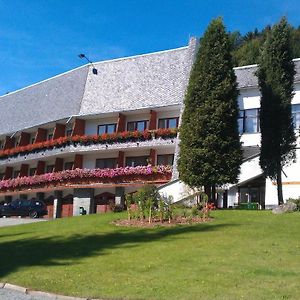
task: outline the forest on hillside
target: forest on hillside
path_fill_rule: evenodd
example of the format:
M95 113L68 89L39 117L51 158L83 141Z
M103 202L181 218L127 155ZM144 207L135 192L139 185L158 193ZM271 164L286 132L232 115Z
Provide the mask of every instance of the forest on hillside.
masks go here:
M270 30L272 26L267 26L262 30L260 31L256 29L247 33L243 36L239 31L231 32L230 37L232 44L232 54L233 58L234 66L241 66L254 64L258 63L258 60L260 49L266 39L267 34ZM300 58L300 26L297 28L291 27L291 45L293 53L293 58Z

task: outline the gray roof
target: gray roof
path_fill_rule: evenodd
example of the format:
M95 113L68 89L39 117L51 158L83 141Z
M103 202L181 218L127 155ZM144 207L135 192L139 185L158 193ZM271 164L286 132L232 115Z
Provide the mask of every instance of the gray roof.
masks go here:
M93 74L91 66L85 66L57 76L7 95L0 97L0 135L9 134L32 127L67 118L73 115L83 115L136 109L150 107L157 107L178 104L182 103L191 68L197 41L191 38L189 46L171 50L136 56L101 62L94 64L98 71L98 75Z
M197 40L192 38L187 47L113 60L94 63L98 71L98 75L93 74L91 66L84 66L17 91L0 97L0 135L9 134L29 128L67 118L74 115L85 115L150 108L180 104L182 103L197 45ZM240 88L257 86L257 79L254 74L257 65L235 68L235 70ZM297 73L296 80L300 80L300 60L295 60Z
M258 87L258 79L255 73L258 69L258 65L248 65L250 66L246 66L234 68L237 79L239 89L240 88ZM300 59L294 59L296 75L295 76L295 82L299 82L300 80Z
M258 146L244 146L246 147L242 147L243 151L243 160L248 160L248 159L253 157L259 155L260 151L260 147Z
M81 102L87 75L88 67L85 66L80 68L28 87L4 96L0 97L0 134L6 134L13 133L20 130L68 117L79 112Z
M150 107L157 107L178 104L182 103L189 76L190 68L190 54L188 46L174 50L116 60L115 61L101 62L94 65L98 71L98 76L91 74L88 77L80 111L81 115L140 109Z
M255 77L255 73L257 70L257 65L252 65L250 66L240 67L234 68L235 73L237 78L238 86L239 88L254 87L258 86L258 80L256 76Z

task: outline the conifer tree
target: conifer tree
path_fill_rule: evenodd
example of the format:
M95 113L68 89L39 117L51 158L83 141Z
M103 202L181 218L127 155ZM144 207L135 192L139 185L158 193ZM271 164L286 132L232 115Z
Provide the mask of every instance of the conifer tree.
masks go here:
M283 203L282 184L282 168L295 158L295 134L293 128L291 113L291 102L293 95L293 85L295 72L292 58L290 26L285 18L282 18L280 22L272 28L263 47L260 59L259 68L257 72L261 94L260 126L261 128L261 142L260 165L266 177L276 180L277 184L278 204Z
M188 185L192 187L210 187L205 190L210 190L217 185L236 182L239 172L242 159L242 152L239 138L237 121L238 115L238 108L237 101L238 93L235 73L233 69L232 58L230 53L231 47L231 43L227 34L221 18L217 18L211 22L201 40L200 45L191 73L186 95L184 102L184 109L180 131L180 152L178 165L179 175L180 179Z

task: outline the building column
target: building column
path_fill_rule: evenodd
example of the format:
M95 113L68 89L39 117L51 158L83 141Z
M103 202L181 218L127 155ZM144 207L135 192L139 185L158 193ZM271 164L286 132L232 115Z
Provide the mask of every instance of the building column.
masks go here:
M126 119L125 115L121 114L119 114L118 118L117 127L116 131L118 132L122 132L126 130Z
M10 179L12 178L13 174L13 168L11 167L6 167L5 172L4 178L5 180Z
M157 129L157 112L153 110L150 110L149 130L153 130Z
M4 148L3 148L4 150L11 149L15 147L15 138L11 138L8 136L6 136L4 144Z
M115 205L120 205L124 206L124 202L125 188L123 187L116 187L115 192Z
M76 154L74 160L73 170L74 169L78 169L76 168L82 169L83 167L83 155L77 154Z
M30 144L30 134L25 132L22 132L19 140L19 146L25 146L29 144Z
M75 119L74 123L73 128L72 136L81 136L85 134L85 120L81 119Z
M150 164L153 166L157 165L156 164L156 150L154 149L150 149L150 156L149 154Z
M94 189L88 188L84 188L80 189L74 189L73 208L73 216L77 216L80 215L80 208L82 207L86 212L86 214L89 214L93 212L92 210L93 205Z
M56 218L60 218L61 216L62 197L62 191L55 191L54 194L53 211L53 216L54 220Z
M20 170L20 175L18 176L23 177L24 177L28 176L29 170L29 165L27 164L22 164Z
M38 161L36 171L36 175L40 175L45 173L45 168L46 164L45 161Z
M56 123L55 130L54 128L53 138L54 140L65 136L65 130L66 126L63 124Z
M118 156L117 163L117 167L124 167L124 161L125 155L124 151L119 151Z
M47 137L47 130L42 128L38 128L35 138L35 143L37 143L41 142L46 141Z
M63 158L61 158L57 157L55 161L54 172L56 172L63 171L63 166L64 168L63 163Z

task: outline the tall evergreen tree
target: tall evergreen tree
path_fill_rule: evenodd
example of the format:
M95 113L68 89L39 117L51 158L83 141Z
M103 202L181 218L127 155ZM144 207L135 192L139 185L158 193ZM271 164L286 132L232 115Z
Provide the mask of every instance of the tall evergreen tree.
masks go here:
M231 45L228 34L226 33L221 17L212 21L202 39L200 45L191 73L184 104L184 109L180 131L180 155L178 165L180 179L191 187L212 187L223 184L236 182L239 173L242 156L241 145L239 139L237 120L238 114L238 108L237 101L238 93L235 73L233 70L232 58L230 53Z
M283 203L282 184L282 168L295 158L295 134L293 128L291 113L291 102L293 95L293 85L295 72L292 57L290 26L285 18L282 18L280 22L274 26L268 35L261 54L259 68L257 72L261 94L261 109L260 114L261 142L260 165L264 172L265 176L277 181L278 204Z

